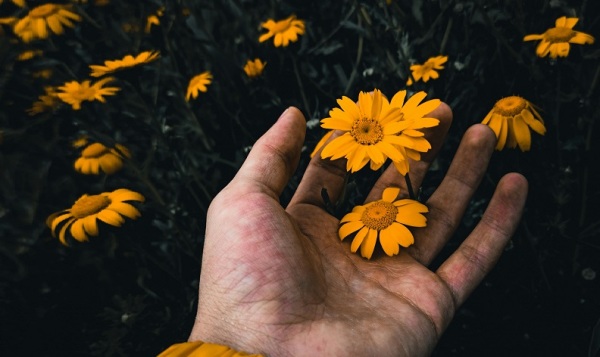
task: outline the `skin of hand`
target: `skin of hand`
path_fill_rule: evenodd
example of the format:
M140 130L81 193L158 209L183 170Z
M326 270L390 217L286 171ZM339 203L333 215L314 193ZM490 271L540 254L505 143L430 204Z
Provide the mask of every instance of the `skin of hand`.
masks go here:
M492 268L518 225L527 195L528 183L522 175L510 172L501 179L481 220L456 251L434 272L427 267L453 234L485 172L496 143L495 135L489 127L477 123L467 130L443 181L425 204L429 207L427 227L412 229L416 243L395 256L375 255L369 261L350 251L350 240L341 242L338 236L339 220L326 212L320 189L326 188L334 204L341 194L346 173L344 159L333 161L314 155L287 209L280 205L279 196L297 167L305 133L305 119L298 109L291 107L286 110L272 127L257 141L236 176L215 198L209 207L202 262L197 315L189 340L200 340L227 345L235 349L269 356L426 356L431 354L437 342L458 308ZM419 187L430 164L439 150L452 120L452 111L443 103L429 115L440 119L440 125L425 133L433 148L420 161L410 163L412 187ZM390 186L401 187L401 194L407 194L404 178L390 164L367 196L366 202L380 199L383 190Z

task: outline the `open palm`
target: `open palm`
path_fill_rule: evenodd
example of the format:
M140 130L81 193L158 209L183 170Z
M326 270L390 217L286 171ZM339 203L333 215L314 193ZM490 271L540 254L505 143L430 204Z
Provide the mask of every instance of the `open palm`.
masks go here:
M481 221L458 249L435 271L426 268L454 232L472 195L479 184L495 145L495 136L488 127L481 125L472 126L466 133L446 177L426 204L429 209L427 227L414 229L415 244L394 257L376 255L369 261L350 251L348 242L340 242L337 232L340 221L325 211L320 189L325 188L334 203L340 195L346 174L344 160L323 160L317 155L312 159L290 204L284 210L278 198L296 168L305 134L305 120L297 109L290 107L256 144L235 178L212 202L209 211L201 272L198 314L190 339L225 344L244 351L272 356L426 356L430 353L459 306L492 267L516 228L522 213L527 191L527 182L520 174L509 174L502 178ZM426 134L433 148L420 162L411 162L411 181L418 188L430 164L439 149L451 121L451 110L443 103L431 116L439 117L441 124ZM367 201L378 200L386 187L393 186L404 188L404 178L391 166L380 178L367 197Z

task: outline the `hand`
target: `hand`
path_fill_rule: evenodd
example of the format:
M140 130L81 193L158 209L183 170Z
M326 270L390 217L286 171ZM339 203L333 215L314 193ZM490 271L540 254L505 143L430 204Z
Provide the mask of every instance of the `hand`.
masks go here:
M312 159L296 192L286 209L277 200L297 166L305 132L305 121L299 110L291 108L284 112L272 128L257 141L235 178L216 197L209 208L200 282L198 310L190 341L201 340L228 345L235 349L272 356L428 356L457 309L493 266L513 233L522 214L527 192L527 180L515 172L502 177L479 224L454 253L435 272L426 268L452 235L484 173L495 146L496 139L491 129L481 124L468 128L444 180L426 203L429 209L427 227L414 229L415 244L394 257L380 256L367 260L350 251L350 240L340 241L337 234L339 221L325 211L320 189L326 188L333 203L340 197L346 172L344 160L323 160L317 155ZM419 162L411 162L411 181L418 188L430 164L440 147L452 117L450 108L443 104L430 115L439 118L441 124L426 134L433 147ZM367 197L367 201L379 199L387 186L400 186L406 195L404 180L392 165L382 175Z

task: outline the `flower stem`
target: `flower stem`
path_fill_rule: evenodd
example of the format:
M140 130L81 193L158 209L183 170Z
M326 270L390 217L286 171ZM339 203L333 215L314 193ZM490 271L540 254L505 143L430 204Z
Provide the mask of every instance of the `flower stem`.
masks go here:
M403 177L405 177L406 185L408 190L409 196L409 198L414 200L415 199L415 195L413 190L410 178L408 173Z

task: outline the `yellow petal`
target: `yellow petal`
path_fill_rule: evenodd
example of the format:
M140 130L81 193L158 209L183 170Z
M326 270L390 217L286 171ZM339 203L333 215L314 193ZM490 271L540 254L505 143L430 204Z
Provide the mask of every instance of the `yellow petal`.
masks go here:
M338 234L341 240L345 239L347 236L363 227L364 227L364 225L362 221L353 221L342 225L339 229Z
M363 227L355 236L352 242L351 247L351 252L355 253L361 245L363 243L364 239L369 231L369 228L365 227Z
M400 192L400 188L396 187L388 187L383 191L382 196L382 200L388 202L393 202L398 196Z
M408 247L414 243L414 238L412 234L408 228L403 225L399 223L394 222L387 230L392 230L393 236L399 245L404 247Z
M524 110L521 114L526 124L533 130L537 133L541 135L545 135L546 129L543 123L535 119L531 112L527 110Z
M135 219L141 216L139 210L130 204L122 202L112 202L106 209L112 210L122 215L131 219Z
M370 229L369 230L366 239L361 246L361 255L365 258L370 259L372 255L377 241L378 231Z
M73 223L70 230L71 234L77 241L82 242L88 241L88 238L84 230L83 224L83 220L82 219L78 219L73 222Z
M399 246L397 241L394 236L395 232L392 225L384 230L380 231L379 237L379 241L385 253L389 256L393 256L399 254Z
M124 223L124 218L120 215L114 211L105 209L100 212L97 215L100 220L110 225L119 227L120 226Z
M142 202L145 200L144 196L139 193L126 189L117 189L108 195L112 202L117 201L138 201Z
M521 151L526 151L530 150L531 142L531 134L529 128L526 124L521 115L517 115L513 120L513 128L516 140L518 144Z
M390 104L392 107L396 107L400 108L403 107L405 98L406 98L406 90L403 90L399 91L393 96L391 101Z
M91 236L98 236L99 232L98 228L97 219L96 215L91 215L81 219L83 222L83 226L85 230L85 232Z

